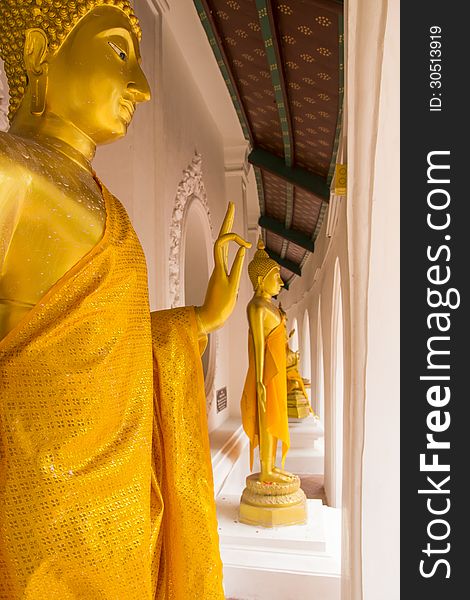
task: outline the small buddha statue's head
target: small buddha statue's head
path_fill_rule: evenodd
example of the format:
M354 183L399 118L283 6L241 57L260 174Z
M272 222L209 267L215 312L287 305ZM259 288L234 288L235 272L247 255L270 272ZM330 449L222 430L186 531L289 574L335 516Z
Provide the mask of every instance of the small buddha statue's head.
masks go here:
M288 333L286 343L287 364L287 368L290 369L296 368L298 364L300 359L300 355L299 351L295 351L291 349L289 345L289 341L295 333L295 328Z
M288 369L292 369L297 368L298 363L300 358L299 353L298 351L294 351L288 346L287 345L286 360L286 366Z
M253 258L248 265L248 271L251 282L255 291L260 291L265 292L271 296L277 296L284 284L280 275L280 268L278 263L271 258L265 250L264 242L260 239L258 242L256 251Z
M142 33L129 0L2 0L0 4L0 55L4 62L10 90L9 118L11 122L22 118L40 129L42 120L47 117L75 128L84 134L96 145L110 142L124 135L132 118L136 104L150 98L149 86L140 66L139 41Z

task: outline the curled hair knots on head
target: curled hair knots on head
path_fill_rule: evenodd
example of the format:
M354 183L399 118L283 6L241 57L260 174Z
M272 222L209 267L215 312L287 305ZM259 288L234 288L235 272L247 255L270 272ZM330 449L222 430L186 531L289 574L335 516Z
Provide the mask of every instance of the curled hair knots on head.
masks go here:
M260 275L263 279L273 268L279 268L279 264L271 258L264 248L265 248L263 241L260 238L257 245L257 250L255 253L253 258L248 265L248 271L250 280L253 286L253 289L256 290L258 283L258 278Z

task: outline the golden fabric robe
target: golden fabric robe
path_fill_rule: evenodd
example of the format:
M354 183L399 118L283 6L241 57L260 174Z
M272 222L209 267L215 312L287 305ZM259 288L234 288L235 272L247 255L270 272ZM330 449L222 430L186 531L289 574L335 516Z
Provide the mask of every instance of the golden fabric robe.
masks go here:
M103 189L107 214L104 236L96 246L51 288L39 304L0 343L0 599L7 600L218 600L224 599L206 418L203 381L194 308L186 308L149 314L146 265L139 241L121 204Z
M267 408L267 430L275 439L276 443L279 439L282 443L282 464L284 464L286 454L290 444L290 439L288 426L286 372L286 332L284 320L265 338L265 352L263 382L266 388ZM253 456L254 450L259 444L259 426L256 387L256 377L253 340L250 332L248 345L249 357L249 364L241 402L242 421L244 430L250 440L250 468L253 469Z

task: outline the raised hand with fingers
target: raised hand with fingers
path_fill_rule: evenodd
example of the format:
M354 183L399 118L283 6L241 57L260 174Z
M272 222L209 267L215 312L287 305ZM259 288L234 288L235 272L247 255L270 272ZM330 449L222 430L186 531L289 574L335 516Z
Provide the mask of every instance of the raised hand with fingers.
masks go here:
M198 318L199 334L207 334L223 326L233 310L237 297L246 248L250 248L251 244L235 233L231 231L233 223L235 210L234 204L230 202L218 237L214 245L214 258L215 266L209 281L203 306L196 308ZM230 241L236 242L240 247L237 252L230 273L228 269L228 250Z

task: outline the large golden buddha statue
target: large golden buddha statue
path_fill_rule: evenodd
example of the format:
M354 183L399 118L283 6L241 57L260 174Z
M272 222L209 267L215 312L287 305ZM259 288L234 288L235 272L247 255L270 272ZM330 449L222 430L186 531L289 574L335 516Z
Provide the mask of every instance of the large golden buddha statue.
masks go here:
M203 306L149 313L146 264L141 246L123 207L96 178L90 164L97 146L124 136L137 104L150 98L149 86L140 66L138 21L128 0L2 0L0 7L0 50L10 87L10 130L0 138L0 598L38 600L164 600L223 599L223 593L206 419L202 369L199 351L208 333L220 327L234 309L246 243L232 231L233 205L229 208L214 249L215 263ZM227 244L234 239L240 246L230 273L227 264Z
M241 402L242 421L244 429L250 441L250 468L253 469L254 449L259 445L260 472L249 476L242 496L240 508L240 521L250 524L268 526L302 523L306 519L305 496L300 487L300 481L298 477L276 466L276 452L278 443L282 443L282 468L290 443L287 408L286 363L286 338L285 315L273 302L273 297L278 295L283 285L279 266L265 251L261 239L254 257L247 267L254 290L254 294L247 307L249 327L249 365Z

